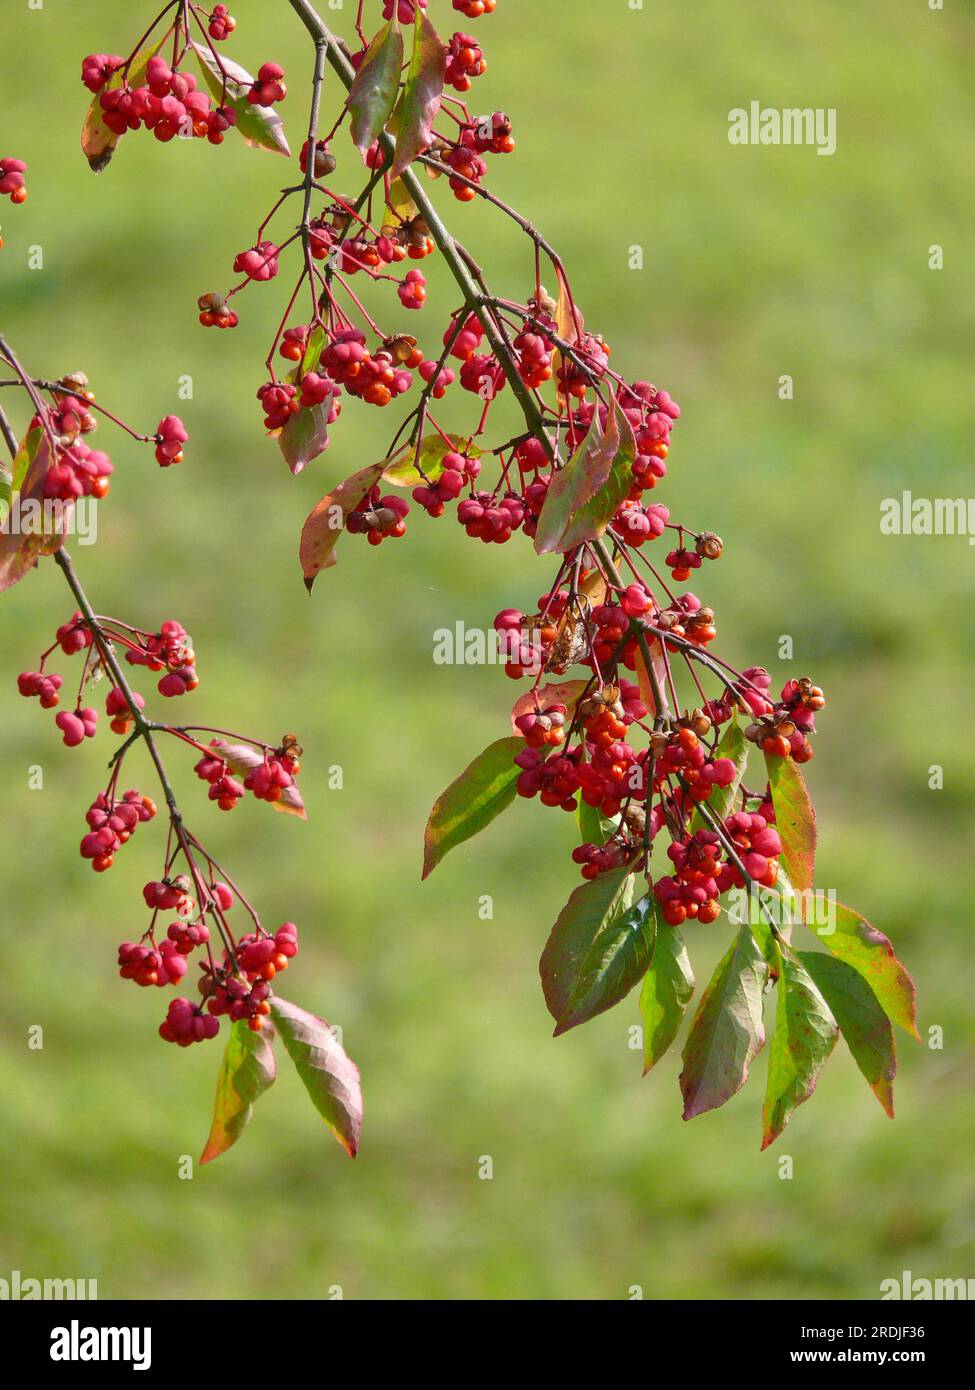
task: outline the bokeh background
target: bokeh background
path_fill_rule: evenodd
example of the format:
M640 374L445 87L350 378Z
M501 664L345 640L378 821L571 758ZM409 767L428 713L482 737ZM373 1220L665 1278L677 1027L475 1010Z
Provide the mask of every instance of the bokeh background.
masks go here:
M112 166L95 180L77 148L86 97L77 73L87 51L128 49L142 16L132 5L5 3L2 150L29 160L30 202L3 210L2 328L38 375L85 368L104 403L148 428L175 407L193 434L185 465L170 472L104 429L117 468L95 546L75 555L98 608L150 626L176 615L193 631L202 675L194 718L270 737L296 727L305 741L306 825L246 803L231 818L213 814L186 760L170 758L191 819L274 921L297 920L305 948L286 980L290 997L339 1023L365 1077L363 1154L353 1165L333 1143L287 1069L237 1148L187 1182L176 1177L180 1155L198 1155L208 1127L218 1049L164 1047L155 1036L165 999L117 981L114 947L142 929L141 883L157 873L160 829L143 830L108 875L95 878L74 852L108 752L102 740L70 753L14 684L73 606L50 564L0 599L3 1005L1 1272L97 1278L102 1297L241 1297L470 1298L661 1298L876 1297L882 1277L973 1275L970 823L974 772L970 733L972 553L963 537L881 537L880 500L891 495L967 496L971 489L973 303L971 12L912 0L763 4L506 0L476 27L491 62L474 105L510 111L519 150L492 165L493 188L532 215L564 252L588 323L611 341L617 366L668 387L684 407L661 499L686 520L724 535L727 557L705 577L729 659L820 680L831 698L808 774L822 822L818 877L889 933L918 981L922 1027L944 1029L943 1050L901 1040L897 1122L887 1121L843 1047L775 1149L758 1154L764 1057L745 1091L719 1113L681 1123L677 1050L645 1081L628 1038L637 998L556 1042L540 995L537 954L574 880L569 819L521 802L420 886L420 835L430 802L476 751L503 732L513 688L496 669L434 666L431 633L458 620L482 627L502 605L530 605L550 571L520 538L503 551L470 543L456 524L418 519L407 540L374 550L348 539L310 602L301 585L295 546L302 517L331 483L383 455L395 414L347 408L328 453L294 481L262 432L255 392L287 278L244 295L236 333L205 333L195 322L196 295L231 283L230 264L289 175L287 164L228 139L221 149L127 136ZM238 0L232 54L253 69L268 56L284 62L292 92L282 110L297 150L312 50L287 4ZM838 149L730 147L727 112L756 98L766 106L836 107ZM442 184L433 192L499 287L526 294L530 275L521 242L485 206L456 204ZM408 325L434 342L457 297L432 259L430 307ZM724 932L689 934L699 980L711 970ZM356 161L343 142L336 185L356 188ZM431 1L440 28L469 27L441 0ZM795 639L795 662L776 660L782 634ZM46 1046L27 1051L27 1027L40 1023ZM783 373L795 376L795 401L777 397ZM348 34L355 6L327 13ZM928 269L930 245L944 246L944 270ZM494 896L494 920L478 919L480 895ZM175 399L184 373L195 383L192 402ZM28 246L43 248L43 269L26 269ZM944 766L944 789L928 789L930 765ZM478 1180L479 1156L493 1157L494 1180ZM627 268L632 245L644 247L645 269ZM43 791L26 785L33 764L44 767ZM344 768L344 790L328 789L331 766Z

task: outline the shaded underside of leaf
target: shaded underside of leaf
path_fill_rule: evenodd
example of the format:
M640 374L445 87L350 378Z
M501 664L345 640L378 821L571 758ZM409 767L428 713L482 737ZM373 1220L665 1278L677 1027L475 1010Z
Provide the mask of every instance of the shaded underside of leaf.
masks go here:
M695 980L684 940L676 927L660 922L652 961L643 981L640 1000L644 1045L644 1075L667 1053L675 1038L695 988Z
M584 440L565 466L554 474L539 517L535 540L536 553L565 552L585 542L601 537L632 486L632 466L635 456L635 442L629 421L614 400L604 431L597 410Z
M540 973L546 1004L557 1025L569 1014L583 964L602 930L624 916L632 905L635 886L634 877L624 868L619 868L582 883L573 891L553 927L540 958Z
M516 783L521 770L514 762L514 758L526 746L520 737L505 737L489 745L439 797L431 810L424 835L424 861L422 879L426 878L449 851L481 831L512 803L516 794Z
M860 1071L887 1114L894 1118L893 1084L897 1066L895 1041L891 1022L866 980L849 964L824 952L798 952L799 958L819 988L838 1024L842 1035Z
M273 1049L274 1028L266 1019L259 1033L252 1031L245 1020L232 1023L218 1077L213 1119L209 1136L200 1160L201 1164L217 1158L234 1144L252 1117L253 1105L275 1080L276 1071Z
M433 125L440 108L446 64L446 47L425 14L417 6L413 54L403 94L396 111L396 145L391 177L395 179L432 143Z
M358 1151L363 1111L359 1070L347 1055L328 1022L274 995L271 1001L273 1018L280 1036L313 1103L337 1139L353 1159Z
M331 408L331 401L303 408L291 416L277 435L278 444L292 474L296 476L312 461L323 453L328 446L328 419Z
M689 1119L722 1105L745 1084L750 1064L765 1043L763 1019L763 993L768 976L767 964L749 928L745 924L717 967L700 1000L684 1049L680 1082L684 1103L684 1118Z
M395 10L394 17L374 36L359 67L349 92L348 103L351 114L351 133L353 141L363 156L383 129L392 112L399 86L404 54L404 45Z
M628 908L605 921L579 964L566 1008L557 1022L555 1037L609 1009L621 1001L646 973L652 961L658 926L657 899L648 893Z
M801 963L789 955L784 955L778 987L776 1026L769 1052L768 1077L763 1113L763 1150L776 1139L788 1123L794 1111L812 1095L821 1071L833 1049L838 1035L837 1024L822 994Z

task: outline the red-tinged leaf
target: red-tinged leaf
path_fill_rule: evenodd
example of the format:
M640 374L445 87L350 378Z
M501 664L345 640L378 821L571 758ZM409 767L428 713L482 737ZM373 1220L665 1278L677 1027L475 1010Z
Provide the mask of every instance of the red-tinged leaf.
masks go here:
M894 953L890 939L853 910L837 902L832 925L810 927L832 955L845 962L858 972L870 987L888 1017L916 1039L920 1040L916 1020L916 990L912 978Z
M359 507L366 495L382 475L385 465L384 461L363 469L341 483L331 492L325 495L307 517L302 530L299 549L299 558L306 588L311 591L315 579L321 571L336 564L335 546L344 529L348 514Z
M208 46L192 41L190 45L196 55L201 72L216 105L225 104L233 109L237 119L234 128L248 145L287 156L291 153L286 137L282 119L274 108L252 105L247 99L247 92L253 84L254 79L243 67L221 53L218 59Z
M539 966L548 1006L562 1004L553 1035L558 1036L617 1005L646 973L653 957L658 921L657 902L651 894L634 901L636 894L635 876L624 869L623 889L599 920L592 909L600 894L587 896L577 888L550 936Z
M892 1025L873 991L861 975L849 964L824 952L798 952L799 958L820 990L839 1026L841 1033L860 1071L890 1118L894 1116L893 1084L897 1069L896 1048Z
M519 697L513 705L510 716L512 731L518 735L516 720L524 714L542 711L558 704L565 706L567 711L567 724L571 718L578 702L591 682L584 680L571 680L565 682L544 684L529 691Z
M95 95L89 107L83 127L81 138L82 149L93 173L100 173L110 161L121 137L108 129L103 118L99 94ZM172 31L171 26L158 41L138 53L131 64L128 75L128 82L131 87L143 86L149 61L161 48ZM122 71L118 70L108 81L105 90L113 90L122 86Z
M722 736L714 753L714 760L725 757L735 764L735 777L732 783L726 787L714 786L706 805L722 822L732 813L748 760L749 745L739 724L736 711ZM698 808L692 818L692 829L710 829L709 824Z
M201 1164L211 1161L225 1152L235 1143L252 1117L253 1105L275 1080L276 1072L273 1048L274 1028L268 1019L259 1032L252 1031L245 1020L232 1023L219 1074L211 1130L200 1160Z
M817 836L815 812L801 772L792 758L766 755L765 759L776 820L776 828L782 840L782 858L793 886L800 892L812 889L814 881L814 867Z
M303 408L291 416L286 424L277 434L278 444L292 474L297 475L312 461L325 451L329 443L328 420L331 404L327 402L316 406Z
M363 1111L359 1070L345 1052L328 1022L274 995L271 1000L272 1015L283 1043L313 1103L343 1147L354 1158L358 1150Z
M540 973L546 1004L557 1025L569 1014L583 963L602 930L622 919L632 906L636 887L634 876L621 867L584 882L575 889L560 913L547 941L540 960Z
M512 803L516 794L516 782L521 770L514 762L514 757L524 749L524 741L519 737L507 737L490 744L439 797L431 810L424 836L424 861L422 878L426 879L448 852L481 831Z
M584 320L578 305L574 303L563 275L558 274L558 293L555 319L557 335L572 346L579 341L584 329Z
M216 755L222 758L239 776L244 777L256 767L264 763L264 756L261 751L249 745L239 744L230 744L221 739L212 739L211 745ZM279 800L266 803L275 811L293 815L303 820L308 820L301 793L295 783L291 787L285 788Z
M44 509L43 483L50 461L50 448L47 435L41 429L34 429L22 440L15 458L10 482L4 492L4 500L0 513L0 593L11 588L35 568L40 558L55 553L63 543L64 536L61 532L49 530ZM70 503L63 514L70 517Z
M640 1009L643 1022L644 1054L644 1075L664 1056L675 1039L695 987L695 981L685 944L678 928L660 922L652 961L643 981L640 999Z
M535 550L539 555L557 551L564 553L585 542L602 537L620 504L628 495L632 482L632 467L635 457L635 440L628 420L615 402L604 433L597 410L585 439L564 468L555 473L540 514L535 540Z
M396 147L391 176L394 180L421 154L430 146L433 138L433 124L440 109L446 63L446 47L423 12L417 7L413 52L402 98L396 109L397 121Z
M684 1102L684 1120L721 1106L741 1089L747 1079L750 1064L765 1043L763 1019L763 994L768 977L768 968L749 928L745 924L717 967L699 1003L684 1049L680 1084Z
M458 452L472 459L479 459L483 451L476 445L469 443L466 437L452 434L444 436L438 433L432 433L422 437L418 456L415 443L405 445L395 453L387 463L383 473L383 481L392 485L412 488L418 485L437 481L443 472L445 456L452 452Z
M348 103L351 114L351 131L353 142L364 156L385 126L393 110L399 88L404 55L404 43L395 12L394 17L375 35L359 67L349 92Z
M763 1151L776 1139L788 1123L794 1111L812 1095L823 1067L831 1054L838 1036L838 1026L822 994L802 964L791 956L784 954L777 990L776 1026L769 1052L768 1078L763 1113Z
M636 653L635 666L641 701L647 706L651 718L658 714L654 685L649 674L642 650L638 648ZM660 642L656 639L648 636L647 643L654 673L663 701L663 713L667 714L666 689L666 662Z

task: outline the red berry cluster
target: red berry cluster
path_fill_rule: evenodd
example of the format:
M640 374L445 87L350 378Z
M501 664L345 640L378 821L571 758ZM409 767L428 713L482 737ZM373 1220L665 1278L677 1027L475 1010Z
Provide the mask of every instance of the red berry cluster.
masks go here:
M0 158L0 196L9 196L13 204L21 204L28 198L24 176L28 165L22 160L11 157Z
M487 63L477 40L469 35L457 32L451 37L447 47L445 82L459 92L466 92L470 89L473 79L483 74L487 69Z
M112 866L115 854L128 840L139 826L156 816L155 801L132 788L119 797L113 792L99 793L86 814L89 831L82 839L80 849L81 857L90 861L95 872L103 872Z

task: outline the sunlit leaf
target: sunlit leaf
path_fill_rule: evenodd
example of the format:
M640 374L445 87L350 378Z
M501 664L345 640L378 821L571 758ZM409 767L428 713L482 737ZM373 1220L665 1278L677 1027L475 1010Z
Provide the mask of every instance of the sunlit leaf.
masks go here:
M859 1069L887 1114L892 1118L894 1114L893 1082L896 1074L896 1048L891 1022L866 980L849 964L824 952L798 952L799 958L819 988L839 1026L842 1035Z
M216 105L225 104L233 109L237 119L234 128L248 145L288 156L291 152L286 138L282 119L274 108L250 104L246 94L255 81L248 71L222 54L217 58L207 45L191 41L191 46L197 58L202 74Z
M514 762L514 758L524 747L524 740L518 737L507 737L490 744L441 795L432 808L425 831L423 878L427 877L449 851L481 831L513 802L516 794L516 782L521 770Z
M420 484L437 482L443 471L445 456L454 451L473 459L479 459L483 452L478 446L468 442L466 437L454 434L442 435L438 432L432 432L421 439L418 457L415 443L402 446L386 464L383 474L383 481L392 485L412 488Z
M219 1074L211 1131L199 1162L206 1163L218 1157L234 1144L252 1117L253 1105L275 1080L276 1071L273 1047L274 1029L270 1021L266 1019L260 1031L254 1032L244 1020L232 1023Z
M793 885L799 892L813 888L815 855L817 838L815 812L801 772L792 758L767 755L765 759L776 820L775 825L782 841L782 858Z

